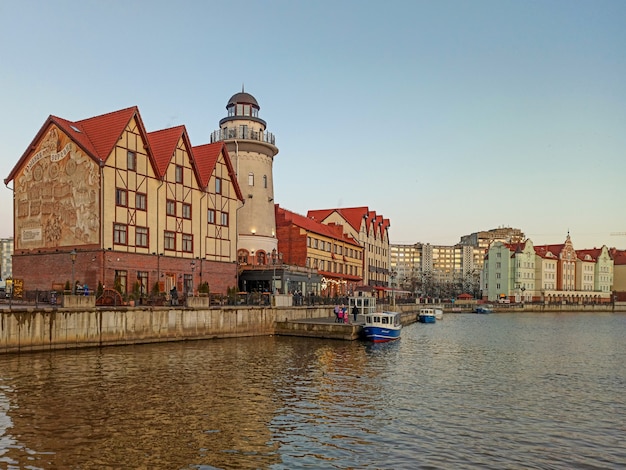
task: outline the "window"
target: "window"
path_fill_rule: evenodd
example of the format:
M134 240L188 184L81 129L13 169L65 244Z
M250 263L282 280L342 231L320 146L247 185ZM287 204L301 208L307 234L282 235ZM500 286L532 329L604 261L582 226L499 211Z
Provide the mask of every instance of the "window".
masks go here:
M263 178L263 187L266 188L268 187L268 182L267 175L264 175Z
M222 212L221 215L221 223L219 223L223 226L228 226L228 213L224 212Z
M127 151L127 169L130 170L135 171L136 169L136 156L135 152L131 151Z
M222 179L220 178L216 178L215 181L215 190L216 194L221 194L222 192Z
M114 244L125 245L127 244L127 226L123 224L114 224L114 228L113 239Z
M136 209L144 211L148 210L147 209L147 198L146 194L142 193L136 193L135 198L135 205Z
M119 292L123 294L127 293L127 277L128 273L124 270L115 270L114 286Z
M250 186L254 186L254 173L250 172L248 175L248 185Z
M215 224L215 220L216 212L214 209L208 209L207 216L207 222L210 224Z
M183 203L182 206L182 217L186 219L191 219L191 214L192 210L191 204Z
M176 216L176 202L173 200L169 200L169 198L166 202L166 214L170 216Z
M184 274L184 289L186 293L190 293L193 294L193 278L192 274Z
M189 234L183 234L182 237L182 251L187 252L192 252L193 250L193 236Z
M135 232L135 245L139 247L148 247L148 228L144 227L136 227Z
M164 231L164 249L170 250L174 250L176 249L175 238L175 233L170 231L166 231L165 233Z
M175 179L176 183L183 183L183 167L179 165L176 165L175 170Z
M126 207L127 205L127 190L118 188L116 190L116 205Z
M140 295L144 295L148 293L148 272L144 271L138 271L137 274L137 281L139 282L140 286Z

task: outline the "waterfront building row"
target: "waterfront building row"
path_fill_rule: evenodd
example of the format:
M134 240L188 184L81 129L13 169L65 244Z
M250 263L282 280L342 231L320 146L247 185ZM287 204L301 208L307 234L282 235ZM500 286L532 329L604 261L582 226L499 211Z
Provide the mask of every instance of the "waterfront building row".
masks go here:
M607 303L613 301L614 262L608 247L580 250L575 251L569 233L564 243L552 245L534 245L531 240L515 243L496 242L490 246L485 257L481 285L483 299L488 301L568 303Z
M304 291L306 282L319 294L346 293L362 283L385 287L389 278L389 221L367 208L315 210L306 216L313 224L326 225L325 253L314 247L319 229L305 236L307 252L302 256L301 247L293 248L292 238L281 239L281 233L293 233L283 226L276 226L276 214L282 210L274 201L273 160L278 153L274 135L266 130L266 122L260 118L257 99L243 90L230 98L219 130L211 133L211 143L193 146L184 125L148 132L136 106L77 121L50 115L4 182L13 188L14 204L12 270L3 262L3 271L23 281L25 290L61 289L69 283L115 289L125 294L136 292L142 295L176 290L193 294L201 284L210 285L211 292L225 294L229 291L275 288L280 283L282 292ZM281 281L276 279L277 263ZM293 223L282 218L284 225ZM329 289L334 285L344 289Z

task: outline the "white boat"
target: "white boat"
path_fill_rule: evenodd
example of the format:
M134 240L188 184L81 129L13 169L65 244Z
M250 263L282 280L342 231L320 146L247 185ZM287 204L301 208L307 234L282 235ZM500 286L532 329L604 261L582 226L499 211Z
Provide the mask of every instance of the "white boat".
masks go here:
M392 312L385 311L381 312L368 313L364 315L365 323L362 332L364 340L372 341L377 343L390 341L399 339L402 327L400 320L400 312Z
M442 320L443 318L443 309L441 308L435 307L434 310L436 320Z
M418 321L422 323L435 323L436 321L436 317L435 308L429 308L431 307L427 308L421 308L419 311L418 317Z

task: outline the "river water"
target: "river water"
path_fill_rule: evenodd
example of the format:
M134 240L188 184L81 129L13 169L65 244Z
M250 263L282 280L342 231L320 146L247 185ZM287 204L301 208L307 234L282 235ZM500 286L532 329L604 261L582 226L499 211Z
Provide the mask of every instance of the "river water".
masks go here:
M626 315L622 314L449 314L435 324L415 324L404 327L400 341L384 344L278 337L198 341L0 356L0 468L15 469L411 469L601 469L626 467Z

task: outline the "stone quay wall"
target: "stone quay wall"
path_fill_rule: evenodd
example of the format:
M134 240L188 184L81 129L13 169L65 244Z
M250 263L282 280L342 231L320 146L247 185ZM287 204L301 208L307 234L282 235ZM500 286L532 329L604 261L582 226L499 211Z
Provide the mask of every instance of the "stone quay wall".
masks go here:
M161 307L74 308L25 308L0 311L0 354L50 350L175 341L271 335L275 333L275 326L278 321L285 321L324 317L334 315L328 306L310 307L225 307L217 308Z

